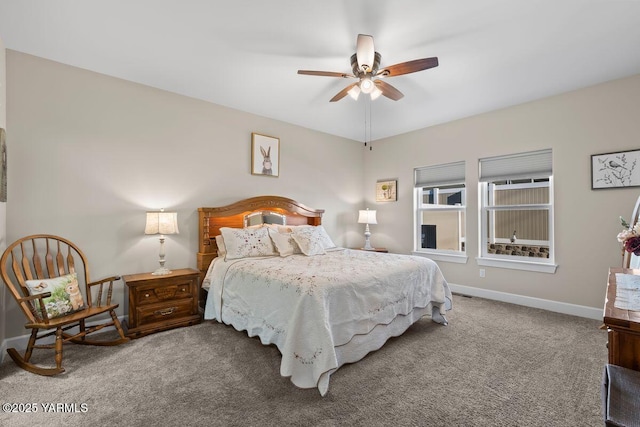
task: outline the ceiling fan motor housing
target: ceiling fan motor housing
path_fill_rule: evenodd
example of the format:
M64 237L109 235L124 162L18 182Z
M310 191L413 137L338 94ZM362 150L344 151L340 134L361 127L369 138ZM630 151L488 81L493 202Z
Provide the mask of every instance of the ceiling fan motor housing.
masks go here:
M375 76L378 70L381 60L381 54L375 51L374 56L374 64L370 67L372 71L368 72L364 71L363 66L368 66L368 64L358 64L357 57L357 53L354 53L351 57L351 65L354 75L359 78L365 77L366 75Z

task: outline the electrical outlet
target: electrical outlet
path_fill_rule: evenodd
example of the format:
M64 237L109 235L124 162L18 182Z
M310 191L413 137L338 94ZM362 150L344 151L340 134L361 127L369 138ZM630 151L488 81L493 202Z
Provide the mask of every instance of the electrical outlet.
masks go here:
M486 277L485 276L485 269L479 269L479 276L482 278Z

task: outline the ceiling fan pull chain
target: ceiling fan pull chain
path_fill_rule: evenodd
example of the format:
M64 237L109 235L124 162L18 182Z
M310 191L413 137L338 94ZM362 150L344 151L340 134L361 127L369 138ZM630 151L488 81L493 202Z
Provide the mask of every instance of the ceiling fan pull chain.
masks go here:
M364 115L364 146L367 147L367 107L365 102Z
M369 150L372 151L372 134L371 130L372 126L372 118L371 120L372 111L371 113L372 108L371 104L371 100L370 96L367 100L367 101L369 108Z

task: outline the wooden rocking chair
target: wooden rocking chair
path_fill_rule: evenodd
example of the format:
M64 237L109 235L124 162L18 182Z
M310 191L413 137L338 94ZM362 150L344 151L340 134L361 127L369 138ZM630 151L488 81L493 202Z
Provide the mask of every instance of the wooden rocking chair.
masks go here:
M21 238L9 246L0 259L0 275L27 319L26 328L32 331L23 357L14 347L6 350L17 365L30 372L47 376L59 374L66 370L62 367L63 349L63 342L92 345L117 345L130 340L125 335L115 312L118 305L111 302L114 281L120 280L116 275L99 281L91 282L87 260L82 251L73 243L61 237L44 234L39 234ZM55 349L55 368L41 367L30 363L33 349ZM114 326L120 337L114 340L87 340L86 336L107 326ZM106 313L110 314L110 318L99 318L88 328L84 320ZM55 334L54 344L35 345L37 341ZM52 292L46 292L50 283L55 295L61 295L68 300L53 301ZM54 287L64 280L73 283L73 287ZM76 291L82 288L82 282L85 286L84 297ZM66 332L73 328L79 328L71 333ZM41 330L48 331L39 335Z

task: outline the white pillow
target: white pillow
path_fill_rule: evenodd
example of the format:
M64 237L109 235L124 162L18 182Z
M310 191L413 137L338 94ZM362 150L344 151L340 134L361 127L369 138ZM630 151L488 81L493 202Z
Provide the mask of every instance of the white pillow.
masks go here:
M291 234L293 238L300 248L303 254L309 256L318 255L322 255L326 253L324 247L324 237L321 231L318 227L303 227L294 229Z
M271 228L269 230L269 235L274 243L277 250L281 257L286 257L295 254L301 254L302 252L299 246L293 238L291 233L287 233L279 232L275 229Z
M290 233L295 229L307 227L313 227L310 225L275 225L275 227L274 227L278 232L283 233Z
M336 246L322 225L318 225L316 228L320 236L324 249L331 249L336 248Z
M272 242L268 234L268 228L245 228L241 229L237 228L222 227L220 230L223 237L225 246L227 251L225 259L236 259L248 257L274 256L277 255Z
M216 235L215 238L217 246L217 250L218 256L224 258L226 255L226 247L224 241L224 239L222 235Z

